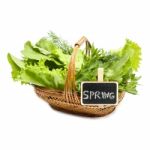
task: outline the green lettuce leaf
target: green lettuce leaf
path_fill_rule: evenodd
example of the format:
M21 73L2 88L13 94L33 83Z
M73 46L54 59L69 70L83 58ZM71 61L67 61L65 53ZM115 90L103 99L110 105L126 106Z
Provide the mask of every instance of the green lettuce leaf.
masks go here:
M24 62L15 57L9 53L8 53L7 57L10 64L12 68L12 78L15 80L20 79L20 73L21 69L25 67L25 66Z
M71 55L73 48L69 46L67 42L63 40L51 32L47 38L42 38L34 45L29 41L25 43L24 48L22 52L23 58L21 60L8 53L7 57L10 64L12 68L12 78L17 81L21 81L22 83L40 86L50 88L59 89L63 90L66 78L68 66L70 61ZM132 40L127 39L124 46L118 50L114 51L110 50L111 51L106 51L103 49L97 49L93 44L90 49L90 56L85 56L84 52L80 49L77 55L76 62L76 80L77 90L80 94L80 85L82 81L97 81L97 70L99 67L104 68L104 81L115 81L119 83L119 90L128 92L133 94L137 94L137 87L140 77L136 76L136 71L138 70L141 59L141 48L136 43L131 41Z
M32 84L44 87L52 88L57 89L62 89L64 88L64 84L66 75L66 70L58 69L53 69L52 71L48 71L50 70L44 66L40 65L36 65L38 66L29 66L21 71L20 76L20 80L23 84L24 83Z

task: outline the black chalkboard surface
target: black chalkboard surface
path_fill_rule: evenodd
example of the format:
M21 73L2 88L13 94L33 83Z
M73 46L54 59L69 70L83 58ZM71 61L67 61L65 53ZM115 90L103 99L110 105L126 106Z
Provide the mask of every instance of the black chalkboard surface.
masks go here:
M107 104L116 105L118 102L118 83L116 82L82 82L81 85L81 104L84 105L92 105Z

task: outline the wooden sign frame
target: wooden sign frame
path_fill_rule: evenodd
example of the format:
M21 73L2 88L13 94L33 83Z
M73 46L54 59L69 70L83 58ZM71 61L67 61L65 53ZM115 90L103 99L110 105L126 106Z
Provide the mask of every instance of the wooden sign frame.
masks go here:
M104 82L90 81L85 81L81 83L81 104L84 105L117 105L118 103L118 83L116 82ZM102 103L98 102L95 101L97 100L93 100L91 99L91 103L90 103L88 98L87 103L85 103L85 100L83 98L83 92L84 88L83 90L83 85L87 83L88 84L94 84L98 86L99 83L99 85L101 84L100 88L102 88L102 83L103 85L106 84L104 85L108 84L107 85L111 84L109 85L114 84L116 85L114 91L115 103L108 103L107 101L107 104L105 99L103 99L105 95L106 98L107 100L109 95L105 93L104 92L108 92L108 89L104 89L104 91L96 91L97 93L100 92L98 93L102 92L101 93L103 92L103 96L104 95L102 99L101 100ZM108 86L104 87L105 88ZM97 87L96 88L97 90ZM93 101L93 104L92 102Z

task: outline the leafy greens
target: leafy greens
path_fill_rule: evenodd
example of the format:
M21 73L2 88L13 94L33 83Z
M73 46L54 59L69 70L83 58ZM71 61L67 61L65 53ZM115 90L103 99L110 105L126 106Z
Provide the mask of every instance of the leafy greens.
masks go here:
M21 81L21 83L30 84L50 88L59 89L63 90L66 78L68 65L70 60L73 49L68 43L57 36L52 32L50 32L48 37L40 39L34 46L29 40L25 43L23 51L22 50L23 59L21 60L12 55L8 53L7 57L10 64L12 68L12 78L17 81ZM131 41L132 40L127 39L124 47L116 51L106 51L102 49L96 49L93 44L91 48L90 56L86 56L82 50L79 50L76 60L76 79L77 91L80 92L80 83L83 81L97 81L97 69L100 67L104 68L104 81L117 81L119 84L119 90L128 92L133 94L137 94L136 88L138 84L139 77L136 76L135 72L138 70L141 58L141 49L136 43Z

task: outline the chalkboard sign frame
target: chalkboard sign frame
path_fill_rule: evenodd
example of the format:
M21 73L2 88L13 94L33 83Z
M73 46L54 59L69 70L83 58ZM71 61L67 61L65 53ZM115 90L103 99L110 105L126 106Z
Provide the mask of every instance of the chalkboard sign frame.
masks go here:
M81 82L81 105L97 106L104 106L105 105L110 106L108 105L112 106L112 105L116 106L118 103L118 82L112 82L114 81L109 82L105 82L93 81L83 81L85 82ZM97 103L99 104L93 103L89 103L91 104L84 103L82 97L83 99L83 86L85 83L89 83L94 84L95 83L99 83L106 84L104 83L108 84L112 84L112 83L116 85L116 94L115 92L116 98L116 103L107 104L101 103L103 104Z

